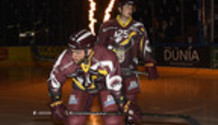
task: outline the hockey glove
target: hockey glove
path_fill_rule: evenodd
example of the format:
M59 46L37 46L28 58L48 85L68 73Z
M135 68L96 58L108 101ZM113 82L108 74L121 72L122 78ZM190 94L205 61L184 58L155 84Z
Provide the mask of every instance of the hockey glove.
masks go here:
M57 122L64 122L64 120L66 120L68 115L68 111L64 104L63 105L63 101L55 101L57 102L53 102L49 104L49 106L51 110L52 114L52 118Z
M157 70L155 61L151 60L147 60L145 64L145 69L148 74L148 78L149 80L156 79L159 77L158 71Z
M116 101L119 106L120 109L122 113L126 114L127 116L131 116L135 122L141 122L142 116L140 114L140 110L138 110L135 108L133 106L131 102L124 97L126 96L120 95L116 95L115 98Z

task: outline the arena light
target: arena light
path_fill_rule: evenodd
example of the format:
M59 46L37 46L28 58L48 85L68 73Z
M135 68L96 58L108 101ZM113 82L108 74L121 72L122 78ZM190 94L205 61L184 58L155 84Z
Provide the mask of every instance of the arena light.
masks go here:
M30 32L30 36L33 36L31 37L35 36L35 32L31 31L33 32Z
M90 5L89 14L89 18L90 24L89 22L89 27L93 35L95 35L95 23L97 23L97 21L94 17L94 13L96 10L96 2L95 4L94 0L89 0L89 7Z
M114 6L116 0L111 0L107 8L106 8L104 17L103 22L105 22L109 20L111 16L111 14L110 14Z
M37 34L33 31L27 31L25 32L19 33L19 37L22 38L29 37L29 36L33 37Z
M27 37L27 34L25 33L19 33L19 37L22 38Z

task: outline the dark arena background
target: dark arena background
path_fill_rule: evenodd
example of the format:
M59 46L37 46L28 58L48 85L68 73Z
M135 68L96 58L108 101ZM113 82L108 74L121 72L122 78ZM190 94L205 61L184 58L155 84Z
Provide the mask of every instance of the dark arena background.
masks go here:
M154 58L157 62L160 79L149 81L146 76L140 75L141 92L138 96L138 103L144 112L142 125L218 125L218 40L218 0L138 0L135 13L133 17L144 24L147 30L153 52ZM57 57L66 47L69 35L72 33L89 25L89 0L1 0L0 5L0 107L0 125L56 125L49 115L34 115L38 111L49 111L48 104L50 100L48 94L46 81L53 64ZM92 0L96 2L95 17L98 21L94 26L96 34L100 26L103 21L104 11L107 7L110 0ZM66 104L70 93L72 80L68 79L63 88L63 99ZM87 125L103 125L102 118L97 115L91 115L87 121ZM98 98L96 98L92 107L92 112L100 112ZM111 13L113 18L117 15L117 8L114 7ZM143 66L139 66L138 69L144 71Z

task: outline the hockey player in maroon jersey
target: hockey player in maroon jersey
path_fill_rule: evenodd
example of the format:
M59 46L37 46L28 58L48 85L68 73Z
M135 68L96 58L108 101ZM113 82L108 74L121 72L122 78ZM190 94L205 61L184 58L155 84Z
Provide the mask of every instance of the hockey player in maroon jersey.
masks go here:
M134 1L132 0L120 0L118 4L119 15L117 15L116 19L112 19L104 23L101 27L99 31L98 38L98 44L106 46L108 49L114 51L118 57L121 68L122 73L122 77L124 81L124 85L126 96L132 102L136 103L136 96L140 91L139 87L139 83L137 75L130 71L132 71L137 70L138 60L137 55L139 51L141 55L141 57L145 63L145 68L149 79L155 79L159 77L156 67L156 62L152 59L151 54L151 50L149 47L149 42L147 34L143 24L132 19L132 14L134 10ZM130 124L134 122L131 117L128 117L128 118Z
M118 60L116 56L113 52L108 50L104 47L99 45L94 46L95 38L90 31L86 30L81 30L81 31L71 36L69 42L69 49L64 50L59 57L54 65L49 77L48 82L48 86L49 94L51 97L51 102L49 106L51 108L52 114L53 119L57 121L63 121L67 125L84 125L87 117L85 116L68 115L67 111L89 111L94 96L99 95L101 107L104 112L116 112L120 111L128 115L133 116L136 120L140 120L139 112L132 107L132 103L126 99L122 92L122 82L120 66ZM61 101L62 87L65 81L71 75L73 82L73 86L71 94L69 100L67 109L64 105L63 101ZM105 125L123 125L125 124L122 116L105 116L103 117Z

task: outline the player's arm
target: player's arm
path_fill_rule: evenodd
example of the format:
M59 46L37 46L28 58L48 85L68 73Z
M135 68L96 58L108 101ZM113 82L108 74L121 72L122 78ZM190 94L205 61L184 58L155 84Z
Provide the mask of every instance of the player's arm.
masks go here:
M50 75L47 81L48 85L48 91L51 98L51 101L60 101L61 99L62 91L61 93L62 87L66 79L66 75L65 77L63 70L62 72L61 67L63 66L63 62L67 51L66 49L58 58L53 67L52 72L51 70Z
M139 29L140 34L139 32L140 36L141 35L140 39L140 43L139 44L141 57L143 60L147 60L152 59L152 55L151 57L152 52L149 41L146 29L145 30L144 26L140 26Z
M140 42L139 44L141 57L145 63L146 72L148 73L148 78L151 79L155 79L159 77L158 71L157 71L156 67L156 63L152 58L152 52L149 41L148 37L147 32L144 27L145 26L143 26L139 28L139 30L142 35L141 34L142 38L141 36Z
M66 79L66 77L63 72L61 68L63 64L66 52L68 51L66 49L59 57L54 66L50 74L49 78L47 82L48 86L48 91L51 98L51 103L50 101L49 106L52 112L52 116L55 121L62 121L66 119L67 117L67 113L66 115L67 108L66 108L61 100L62 91L62 87Z

